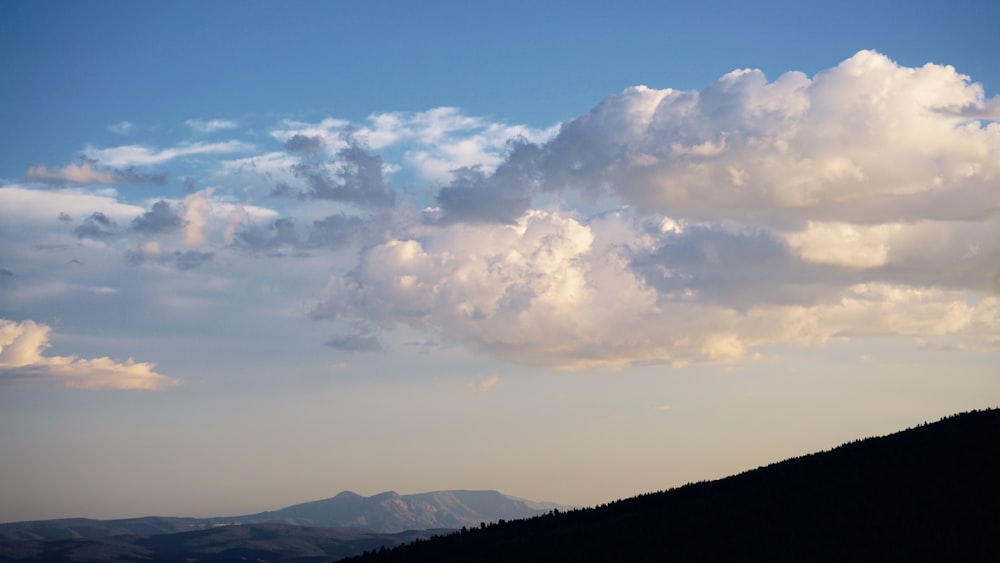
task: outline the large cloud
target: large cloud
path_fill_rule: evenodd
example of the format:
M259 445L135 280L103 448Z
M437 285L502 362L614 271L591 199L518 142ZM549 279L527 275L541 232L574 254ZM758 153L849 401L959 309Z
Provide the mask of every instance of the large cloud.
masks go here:
M353 329L328 338L327 345L337 350L377 350L393 346L383 333L402 323L505 361L569 368L660 361L677 364L753 357L768 345L811 345L863 335L899 335L970 351L1000 345L1000 127L996 100L950 66L907 68L866 50L811 78L792 71L770 82L757 70L733 71L699 92L631 87L552 132L495 124L446 107L421 113L378 113L359 125L332 118L315 123L286 122L271 131L272 150L220 165L198 184L213 186L177 199L157 197L129 206L115 190L0 188L2 248L18 258L4 264L14 285L35 257L21 241L40 239L86 251L90 260L143 265L143 276L174 275L239 286L261 269L302 291L293 298L314 303L313 317L342 320ZM159 152L135 144L98 155L115 166L156 163L187 155L250 150L249 145L194 143ZM298 197L270 197L267 208L253 205L267 194ZM281 267L265 265L277 255L286 258Z
M42 353L48 347L51 327L27 319L19 323L0 318L0 385L31 384L35 383L54 385L72 388L92 389L159 390L176 385L178 381L154 371L154 364L136 362L130 359L122 363L106 357L88 359L60 356L46 356Z
M671 233L670 243L654 237L638 238L623 213L613 214L584 223L568 217L532 210L515 225L455 225L425 232L417 239L393 240L367 250L356 270L331 282L327 299L313 311L317 318L367 319L389 329L401 322L414 327L441 331L448 338L508 361L568 368L602 365L618 367L642 360L662 360L677 363L740 358L755 346L784 343L807 345L823 343L833 337L865 334L923 336L961 335L986 344L1000 332L1000 300L962 292L885 282L863 282L846 275L825 279L831 271L798 262L779 241L757 233L729 233L709 228ZM646 263L636 267L639 255L660 259L661 269ZM646 249L631 248L621 243L623 239Z
M965 339L974 350L1000 342L1000 127L981 87L948 66L900 67L881 54L864 51L813 78L792 71L769 83L759 70L734 71L698 93L636 87L604 100L588 114L564 124L556 137L542 146L523 142L490 174L474 169L460 170L440 193L425 225L397 231L393 239L367 249L354 271L334 278L314 316L372 321L387 330L399 323L442 332L448 338L509 361L569 368L659 360L677 363L745 357L755 347L771 344L815 345L833 338L872 334ZM586 218L579 209L619 209ZM532 208L543 199L550 211Z
M982 88L950 67L929 64L919 69L899 67L881 54L864 51L811 79L800 73L790 72L769 83L759 70L734 71L700 92L632 88L617 96L609 97L587 115L565 123L558 137L546 147L546 156L539 164L549 189L580 189L593 192L610 192L644 210L689 218L750 220L775 224L795 220L866 222L985 219L1000 212L994 189L1000 170L1000 124L972 119L968 116L989 111Z

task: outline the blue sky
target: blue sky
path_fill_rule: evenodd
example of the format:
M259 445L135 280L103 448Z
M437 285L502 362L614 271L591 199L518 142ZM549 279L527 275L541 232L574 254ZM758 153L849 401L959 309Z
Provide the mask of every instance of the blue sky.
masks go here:
M22 2L0 4L0 76L4 77L0 163L0 493L0 521L73 516L214 515L266 509L354 490L363 494L474 487L581 506L704 479L998 402L1000 331L1000 112L996 3L849 2L818 8L791 2L599 3L212 2L163 4Z

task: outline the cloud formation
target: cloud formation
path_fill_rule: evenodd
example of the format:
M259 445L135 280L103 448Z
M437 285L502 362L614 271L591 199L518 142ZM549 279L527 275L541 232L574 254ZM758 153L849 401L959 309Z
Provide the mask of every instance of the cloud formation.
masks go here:
M149 235L180 230L184 225L184 219L167 201L161 200L154 203L151 209L133 220L131 224L131 229L136 232Z
M571 369L601 366L619 368L639 362L751 361L763 346L815 346L836 339L890 334L967 352L1000 346L1000 133L996 100L988 100L981 87L949 66L901 67L881 54L864 51L812 77L792 71L770 81L758 70L735 70L698 92L634 87L608 97L584 115L547 130L510 126L441 107L427 112L375 114L360 124L332 118L313 123L285 121L269 129L271 146L260 151L243 142L182 144L160 151L136 144L89 154L112 166L162 163L183 156L248 152L186 182L184 196L126 207L113 190L0 188L1 209L9 237L50 237L49 243L92 253L116 252L115 263L167 265L177 280L205 280L205 302L267 270L269 292L294 285L313 318L345 321L357 329L325 341L337 351L378 350L392 342L382 334L402 325L504 361ZM152 280L164 267L144 270Z
M679 363L743 358L751 348L770 344L817 345L835 337L872 334L964 338L986 346L1000 335L1000 197L1000 123L984 118L993 111L980 86L948 66L901 67L879 53L864 51L813 78L792 71L769 83L759 70L735 70L699 92L636 87L604 100L588 114L563 124L551 142L516 146L492 173L462 168L437 195L438 208L427 211L427 223L365 250L355 270L334 278L314 316L372 321L387 330L399 323L442 333L445 337L504 360L568 368L658 360ZM534 203L547 200L561 208L570 200L581 204L576 210L542 211Z
M43 351L49 347L50 326L29 320L16 322L0 318L0 385L43 384L83 389L161 390L179 384L177 380L155 372L155 364L134 362L131 358L123 363L116 362L106 357L88 359L60 356L44 356Z
M692 219L747 220L778 226L775 221L808 220L820 222L880 223L923 220L984 219L997 214L998 206L991 188L1000 168L996 155L1000 124L956 118L956 111L987 107L982 88L951 68L930 64L917 69L900 67L881 54L864 51L811 79L792 71L769 83L757 70L734 71L699 93L635 88L605 100L587 115L565 124L541 165L550 189L578 188L598 192L608 190L643 210Z
M392 207L396 200L395 192L384 177L383 162L380 156L374 155L352 138L347 138L347 144L337 152L335 162L331 164L317 154L319 138L311 138L295 135L286 144L287 149L303 153L303 159L291 168L295 176L305 181L307 188L299 193L304 198L345 202L364 206L383 207Z
M94 212L88 217L77 227L73 231L78 238L83 238L100 239L112 236L117 233L118 228L116 223L101 212Z

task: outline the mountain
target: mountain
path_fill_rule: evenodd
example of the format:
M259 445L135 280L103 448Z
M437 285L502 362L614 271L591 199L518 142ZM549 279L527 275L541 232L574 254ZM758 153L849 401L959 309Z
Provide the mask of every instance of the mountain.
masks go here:
M323 563L347 556L426 538L446 531L436 530L411 531L393 534L381 534L357 528L327 528L303 527L278 524L248 524L216 527L197 531L146 536L124 535L107 537L48 540L0 541L0 561L18 561L22 563L55 563L77 561L89 561L102 563L148 561L164 563L181 563L202 561L217 563L254 561L263 563L272 562Z
M390 491L367 498L346 490L332 498L294 505L278 510L239 516L204 518L149 517L109 520L74 518L0 524L0 540L35 540L110 537L120 535L143 535L168 534L208 529L222 525L238 524L279 523L300 526L327 527L358 527L381 533L391 533L413 530L439 528L459 528L502 519L525 518L563 507L550 503L537 503L491 491L454 490L405 495Z
M587 510L553 511L548 515L496 524L349 559L353 563L424 562L539 562L543 561L634 562L773 562L1000 561L1000 409L965 413L884 437L861 440L827 451L784 461L717 481L697 483L662 492L647 494Z
M448 528L458 529L464 526L478 526L483 522L490 522L502 519L527 518L558 508L566 508L552 503L539 503L504 495L496 491L480 491L454 490L405 495L391 491L365 498L347 490L332 498L295 505L279 510L233 518L232 520L243 523L266 522L277 522L303 526L355 526L388 533L415 529Z

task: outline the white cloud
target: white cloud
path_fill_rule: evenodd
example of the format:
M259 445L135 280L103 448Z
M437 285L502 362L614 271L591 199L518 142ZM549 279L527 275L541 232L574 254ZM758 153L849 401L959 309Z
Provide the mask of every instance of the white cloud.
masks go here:
M513 224L482 224L482 215L471 215L478 223L418 228L366 251L354 272L335 278L316 316L370 320L389 330L396 322L441 332L446 337L503 360L571 369L593 365L617 367L641 360L664 360L681 366L693 361L728 361L753 356L752 348L768 344L819 345L834 337L855 335L952 336L959 338L995 338L1000 328L998 301L992 294L1000 248L998 206L979 206L971 218L965 203L953 203L927 191L995 199L994 171L1000 162L1000 128L963 126L937 107L965 107L982 97L979 88L947 68L901 69L879 55L865 52L813 80L791 73L769 85L756 70L731 73L701 93L633 89L605 101L589 114L564 126L559 136L532 155L541 175L540 189L601 193L623 199L629 210L586 220L530 208ZM499 192L515 193L524 186L486 179L461 193L466 203L478 197L503 202ZM956 138L914 143L891 132L892 127ZM928 145L938 155L931 170L920 162ZM854 119L882 131L842 125ZM881 160L876 145L893 137ZM890 102L871 102L869 88ZM940 95L914 96L913 87Z
M210 188L188 195L184 201L184 225L185 243L190 246L204 244L206 240L204 232L209 222L208 214L212 211L212 207L209 199L214 191Z
M582 189L594 192L611 192L644 210L712 220L779 217L825 221L883 223L934 217L939 219L996 216L1000 209L989 193L1000 170L1000 124L972 122L956 114L961 108L987 108L982 88L950 67L929 64L917 69L901 67L880 54L864 51L811 79L793 71L769 83L759 70L732 72L700 92L634 88L606 99L588 114L566 123L549 146L540 165L549 189Z
M492 122L483 118L466 115L455 107L440 107L422 112L394 112L374 114L368 117L367 124L352 124L346 121L329 118L314 124L290 121L284 123L285 127L270 132L277 139L286 142L296 136L321 139L327 154L333 156L347 145L344 134L350 127L351 135L360 140L371 150L381 150L403 146L403 163L423 181L446 183L452 179L452 171L464 167L480 166L485 172L491 172L503 161L509 141L521 139L536 143L545 142L554 136L558 130L557 125L546 129Z
M195 119L188 119L184 123L196 133L205 134L238 127L238 123L230 120L216 119L209 120Z
M809 222L806 230L786 235L786 239L793 250L806 260L820 263L837 265L852 268L871 268L885 265L888 261L890 249L889 240L903 228L901 224L861 225L854 225L847 223L821 223Z
M607 98L587 114L550 130L523 128L465 115L455 108L377 114L352 128L356 145L343 133L352 123L330 118L317 123L285 122L270 133L285 149L221 161L212 179L216 186L167 203L182 212L184 228L138 236L126 227L146 209L123 205L115 191L0 189L0 216L68 237L74 225L92 235L73 242L95 251L108 247L169 273L203 263L230 264L243 252L261 262L245 261L241 275L280 255L285 269L312 259L309 275L333 275L313 315L353 321L385 331L403 323L505 361L572 369L656 361L681 366L692 362L754 359L766 345L814 346L836 338L887 335L946 341L955 349L978 350L1000 340L1000 198L1000 125L985 118L996 110L978 85L946 66L900 67L880 54L864 51L813 78L792 71L769 83L759 70L735 70L699 92L636 87ZM343 180L348 147L370 162L388 159L365 169L402 202L375 210L358 208L350 199L272 198L273 209L251 206L255 194L304 195L307 181ZM89 154L111 165L158 163L189 154L222 154L254 148L234 142L181 145L160 151L136 144ZM392 342L368 333L334 337L327 343L336 348ZM382 175L396 168L424 183L396 193ZM81 223L98 211L124 229ZM280 267L268 270L275 288L289 280ZM299 277L296 286L318 288L324 283ZM63 175L92 173L87 161ZM437 190L435 202L419 200ZM59 223L59 210L73 218ZM508 145L518 135L528 142Z
M68 188L51 190L38 190L16 185L0 186L0 215L5 225L19 225L24 228L33 227L46 222L57 223L60 212L75 221L82 220L85 216L95 212L100 212L118 221L126 221L144 212L141 207L119 202L116 191L112 189L94 191Z
M329 287L330 296L315 312L317 316L361 318L389 327L400 321L413 326L440 330L450 338L509 361L573 368L593 364L621 365L625 355L639 354L632 336L623 333L618 323L625 318L640 318L655 306L655 295L639 283L620 256L609 253L593 255L594 231L568 217L533 211L515 226L454 226L426 231L420 240L392 240L367 250L358 269L349 276L336 278Z
M103 149L87 148L84 152L88 158L112 167L142 166L158 164L180 157L204 154L224 154L244 152L250 152L254 150L254 145L242 141L230 140L230 141L210 143L201 142L181 144L170 148L157 150L143 145L128 145Z
M51 327L28 320L19 323L0 318L0 384L10 385L39 383L73 388L92 389L158 390L179 384L176 380L155 372L155 364L134 362L131 358L124 362L116 362L106 357L92 359L58 356L46 356L42 353L48 347Z

